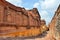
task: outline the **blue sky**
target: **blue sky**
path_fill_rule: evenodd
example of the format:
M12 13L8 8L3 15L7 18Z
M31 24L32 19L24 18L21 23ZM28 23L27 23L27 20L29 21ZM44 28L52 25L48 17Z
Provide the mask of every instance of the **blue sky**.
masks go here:
M26 8L28 10L33 8L37 8L41 16L41 20L42 19L46 20L46 24L50 23L51 20L54 14L58 7L60 3L60 0L5 0L17 6Z

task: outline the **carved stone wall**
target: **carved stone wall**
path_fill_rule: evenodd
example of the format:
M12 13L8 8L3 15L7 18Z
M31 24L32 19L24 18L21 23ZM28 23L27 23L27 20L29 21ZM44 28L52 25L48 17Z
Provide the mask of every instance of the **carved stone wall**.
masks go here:
M55 35L57 40L60 40L60 13L57 18L57 20L55 28L56 32L55 30Z
M34 8L30 10L26 10L25 8L14 6L16 5L13 5L10 3L4 0L0 0L0 30L1 34L3 30L3 32L6 32L4 31L9 32L7 31L14 32L10 30L20 31L24 30L22 31L27 30L27 27L31 27L29 28L33 27L37 27L35 28L40 27L41 23L40 25L41 21L41 18L37 9L38 8Z
M50 32L51 36L57 39L58 40L59 40L58 37L59 39L60 31L59 33L60 29L60 24L59 26L60 22L60 4L56 12L55 13L55 14L52 19L50 24L49 25Z

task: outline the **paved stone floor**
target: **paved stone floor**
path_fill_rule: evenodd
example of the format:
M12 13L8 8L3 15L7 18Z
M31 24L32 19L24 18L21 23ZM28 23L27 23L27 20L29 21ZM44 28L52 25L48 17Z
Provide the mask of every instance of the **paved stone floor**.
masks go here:
M56 40L51 37L51 34L48 33L50 32L46 32L44 33L43 34L36 37L35 37L23 38L18 37L14 38L0 38L0 40Z

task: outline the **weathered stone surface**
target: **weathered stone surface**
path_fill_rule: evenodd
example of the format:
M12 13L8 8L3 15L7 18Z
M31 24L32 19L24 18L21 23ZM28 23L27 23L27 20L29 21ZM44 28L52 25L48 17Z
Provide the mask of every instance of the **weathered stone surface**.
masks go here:
M41 30L40 30L40 27L41 25L47 25L45 24L45 21L41 20L41 18L38 11L37 8L34 8L30 10L27 10L25 8L22 8L22 7L17 7L18 6L12 5L12 4L4 0L0 0L0 36L1 34L5 34L8 35L8 34L11 34L9 36L11 36L12 35L13 36L13 35L18 35L19 36L19 34L23 34L22 36L24 36L24 32L26 36L29 36L29 35L37 35L37 34L40 34ZM14 33L12 34L13 31ZM14 34L14 33L16 33ZM21 32L21 33L20 33ZM7 33L7 34L6 33ZM28 33L28 34L27 34Z
M51 19L51 23L49 25L50 32L51 36L53 36L56 40L60 40L60 4L56 12L55 13L55 14L52 20Z

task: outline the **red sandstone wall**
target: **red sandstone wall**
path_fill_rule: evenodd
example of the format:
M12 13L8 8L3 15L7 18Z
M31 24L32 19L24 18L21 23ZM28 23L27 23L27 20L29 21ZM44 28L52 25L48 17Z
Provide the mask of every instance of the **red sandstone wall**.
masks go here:
M0 33L7 33L11 32L20 31L18 32L28 30L27 28L31 27L30 28L33 33L32 29L33 30L36 30L32 28L34 27L38 30L41 30L36 28L40 27L41 23L41 21L39 13L37 9L38 8L34 8L30 10L27 10L23 8L19 7L17 7L5 1L0 0L0 7L1 5L0 10L0 22L3 22L1 23L0 24Z
M40 26L40 20L41 22L40 16L36 8L32 8L34 9L28 11L29 21L30 19L30 25L34 25L38 27Z
M35 8L34 7L31 11L29 10L25 10L24 8L20 8L13 5L5 1L1 0L0 1L1 3L0 4L2 5L0 9L1 9L1 21L4 21L6 23L10 23L23 26L28 26L26 25L33 26L40 26L40 16L37 9ZM3 4L4 3L6 4ZM19 8L19 9L18 10L18 8Z
M14 32L10 34L6 34L11 36L14 35L18 35L19 36L19 31L20 32L22 32L22 34L20 34L21 35L23 36L26 35L24 36L29 35L27 36L32 35L36 35L40 34L41 30L40 29L41 21L39 13L37 9L38 8L34 8L30 10L27 10L23 8L19 7L17 7L5 1L1 0L0 1L0 5L2 5L1 11L1 15L0 19L1 17L1 22L4 22L0 24L0 33L5 33ZM28 27L29 29L27 29ZM16 34L15 32L16 30ZM42 26L41 25L41 27L42 27ZM29 28L29 27L30 27L31 28ZM38 29L38 27L39 27L39 28ZM25 33L26 34L24 34L24 33ZM31 33L32 33L33 34L31 34Z

